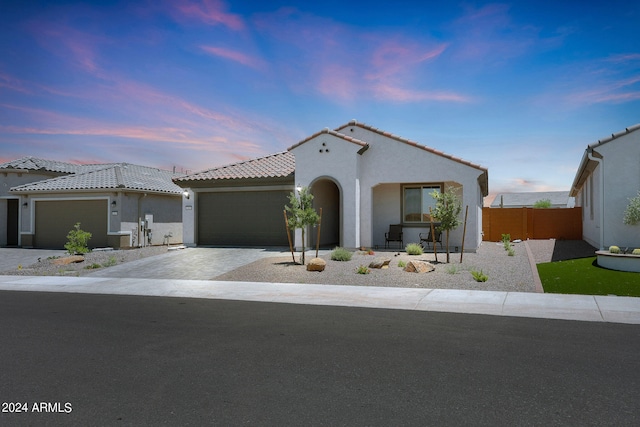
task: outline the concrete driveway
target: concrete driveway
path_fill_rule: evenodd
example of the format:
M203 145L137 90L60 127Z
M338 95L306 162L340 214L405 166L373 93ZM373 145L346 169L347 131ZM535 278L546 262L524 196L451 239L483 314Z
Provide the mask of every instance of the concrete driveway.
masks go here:
M25 267L34 264L40 259L44 260L49 257L56 256L64 256L67 252L64 250L30 249L16 248L0 248L0 271L13 270L18 269L19 265Z
M291 256L286 248L222 248L197 247L177 250L160 255L129 262L93 272L87 275L93 277L126 278L169 279L209 280L217 276L266 257Z

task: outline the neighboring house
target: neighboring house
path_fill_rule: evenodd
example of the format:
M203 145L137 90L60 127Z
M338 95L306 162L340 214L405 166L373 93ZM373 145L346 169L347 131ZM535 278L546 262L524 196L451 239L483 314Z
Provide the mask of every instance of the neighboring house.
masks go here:
M572 208L575 204L574 198L569 196L569 191L549 191L545 192L521 192L503 193L497 194L490 206L492 208L511 208L534 207L535 202L542 200L549 200L551 203L551 208Z
M182 242L182 206L183 190L171 181L174 176L171 172L148 167L124 163L110 164L80 165L26 157L0 165L1 192L0 197L0 220L6 224L0 237L0 246L15 246L45 248L63 248L68 233L77 222L81 222L81 228L92 233L90 248L103 247L121 248Z
M334 130L325 129L292 146L287 151L174 179L181 186L194 195L193 199L186 200L183 218L185 243L204 245L288 245L283 212L289 194L299 186L308 186L314 195L314 207L322 209L321 246L338 245L351 248L366 247L384 247L385 235L391 224L403 224L404 243L419 242L419 233L426 233L430 226L429 207L435 204L430 192L454 188L458 190L464 207L469 206L465 248L474 251L481 244L483 197L488 194L488 170L482 167L355 121L352 121ZM462 246L463 226L451 233L450 246ZM296 237L296 247L301 246L299 233ZM312 232L310 241L313 245L316 233Z
M582 207L583 217L583 239L597 248L604 248L614 244L623 247L637 247L640 243L640 227L623 224L623 217L630 198L635 197L640 189L640 123L587 146L572 185L570 195L576 198L576 205Z

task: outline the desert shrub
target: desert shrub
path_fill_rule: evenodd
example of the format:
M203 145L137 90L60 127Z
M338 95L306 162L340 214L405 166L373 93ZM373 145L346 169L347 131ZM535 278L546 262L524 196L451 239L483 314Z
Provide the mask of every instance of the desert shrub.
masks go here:
M361 265L357 267L356 272L358 274L369 274L370 272L369 268L368 267L364 265Z
M536 201L533 206L535 208L550 208L552 205L550 199L542 199L537 201Z
M638 249L634 249L632 252L633 255L640 255L640 248L636 248Z
M485 274L484 274L482 270L479 271L475 270L471 270L470 272L474 279L478 282L485 282L488 280L488 276Z
M501 236L503 244L511 241L511 237L510 234L502 234Z
M621 252L619 247L614 245L609 247L609 252L615 254L619 254Z
M416 243L410 243L405 247L406 252L410 255L421 255L423 254L423 250L422 246Z
M98 269L102 267L103 266L97 263L93 263L85 267L85 269Z
M454 264L451 264L446 267L445 272L449 274L457 274L459 270L459 268L458 266Z
M346 249L341 247L337 247L332 251L331 256L331 260L338 261L350 261L352 257L352 253Z
M407 265L405 261L401 260L398 263L398 267L403 268L407 266L405 265Z
M88 247L88 242L93 235L90 233L80 229L80 221L74 225L74 229L69 232L67 236L67 242L64 246L70 255L74 255L78 254L81 255L90 252L90 250Z
M105 267L109 267L114 266L117 264L117 260L115 256L110 256L108 260L104 263L102 264L104 268Z
M509 247L507 250L508 257L509 256L515 256L515 249L514 251L513 247Z
M637 225L640 221L640 193L639 191L636 197L629 199L629 203L625 210L623 219L623 223L629 225Z

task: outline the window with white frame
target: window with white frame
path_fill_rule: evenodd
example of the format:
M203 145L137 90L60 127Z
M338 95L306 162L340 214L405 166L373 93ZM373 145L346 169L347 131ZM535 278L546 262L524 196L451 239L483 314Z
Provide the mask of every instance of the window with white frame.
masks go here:
M439 193L442 192L442 184L412 184L410 185L403 185L402 210L404 223L426 223L431 222L430 209L435 209L436 201L431 195L434 191Z

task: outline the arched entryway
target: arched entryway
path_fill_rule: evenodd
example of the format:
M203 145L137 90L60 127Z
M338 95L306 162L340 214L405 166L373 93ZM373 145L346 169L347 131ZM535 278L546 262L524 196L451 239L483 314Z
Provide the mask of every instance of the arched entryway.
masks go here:
M332 248L340 245L341 239L341 219L340 208L341 200L339 187L333 180L326 178L321 178L314 182L311 187L311 192L314 197L313 204L318 213L322 207L322 220L320 232L320 246L324 248ZM315 228L310 231L309 243L314 247L316 246L318 229Z

